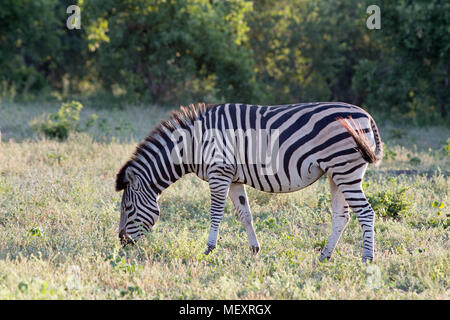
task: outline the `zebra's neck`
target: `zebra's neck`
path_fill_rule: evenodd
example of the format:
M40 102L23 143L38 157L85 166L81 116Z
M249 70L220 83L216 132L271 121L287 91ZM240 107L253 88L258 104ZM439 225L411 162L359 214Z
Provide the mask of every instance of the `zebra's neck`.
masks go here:
M139 167L145 173L146 179L153 190L159 195L165 189L177 181L186 174L193 172L195 169L190 158L189 158L193 151L193 147L192 136L193 126L187 126L183 128L175 128L172 130L165 130L160 132L156 135L149 137L139 145L134 157L135 165Z

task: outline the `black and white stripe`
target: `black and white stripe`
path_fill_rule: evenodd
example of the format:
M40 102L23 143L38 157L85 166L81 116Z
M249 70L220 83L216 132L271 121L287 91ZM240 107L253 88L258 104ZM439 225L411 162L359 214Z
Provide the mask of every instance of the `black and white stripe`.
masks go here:
M362 190L362 179L368 163L380 161L382 153L381 140L375 122L369 114L357 106L344 103L324 102L274 106L258 106L242 104L223 104L207 107L203 105L184 107L156 128L138 147L133 156L117 174L116 190L124 190L120 228L120 237L126 244L131 239L136 239L153 225L159 217L158 197L162 191L185 174L194 173L202 179L209 182L211 195L210 228L206 254L215 248L226 199L230 197L247 232L250 245L255 253L260 249L256 235L244 185L248 185L262 191L277 193L299 190L313 183L325 173L329 178L332 197L333 224L331 236L319 259L329 259L349 219L348 209L351 208L358 218L364 234L363 259L373 259L373 233L374 213ZM264 143L258 132L266 132L269 138L276 139L278 148L271 154L274 171L267 174L267 163L255 162L255 146ZM202 140L195 139L200 133ZM244 132L257 134L235 134ZM173 152L177 148L182 151ZM186 134L180 135L180 130Z

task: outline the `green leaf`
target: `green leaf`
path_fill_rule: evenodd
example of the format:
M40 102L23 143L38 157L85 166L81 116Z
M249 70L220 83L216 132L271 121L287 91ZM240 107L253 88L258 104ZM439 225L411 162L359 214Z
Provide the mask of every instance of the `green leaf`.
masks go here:
M444 203L438 201L434 201L432 204L432 207L438 208L440 209L444 208Z

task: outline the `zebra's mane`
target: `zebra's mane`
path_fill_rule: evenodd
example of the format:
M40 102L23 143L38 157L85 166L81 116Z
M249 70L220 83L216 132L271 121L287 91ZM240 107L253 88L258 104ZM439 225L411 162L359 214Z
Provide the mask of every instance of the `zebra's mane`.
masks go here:
M140 144L138 147L145 143L149 141L159 141L155 139L158 136L165 133L167 130L172 131L178 128L182 128L191 125L194 121L198 119L201 114L213 107L217 106L217 104L195 103L197 104L191 104L186 107L181 105L179 110L172 111L169 115L168 119L163 120L152 129L151 131Z
M199 117L202 114L208 110L218 105L218 104L197 103L195 104L191 104L186 107L181 105L179 110L172 111L167 119L163 120L153 128L150 132L137 146L131 157L119 171L116 176L116 191L123 190L126 186L127 182L125 178L125 172L129 165L134 161L138 159L138 156L143 148L150 143L161 143L156 137L166 134L167 131L171 132L178 128L184 128L193 124Z

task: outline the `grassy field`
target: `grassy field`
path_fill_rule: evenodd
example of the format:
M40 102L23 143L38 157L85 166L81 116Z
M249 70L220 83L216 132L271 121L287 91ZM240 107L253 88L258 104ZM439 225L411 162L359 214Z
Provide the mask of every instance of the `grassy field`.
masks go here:
M258 235L262 248L257 257L250 254L245 233L228 199L217 250L208 256L203 255L209 227L209 194L207 184L194 176L188 175L165 191L160 199L161 217L153 231L135 247L120 248L118 237L119 209L121 194L114 191L115 173L128 158L137 143L170 110L153 107L130 107L123 110L109 111L82 109L82 122L95 112L98 116L97 123L86 132L74 133L64 142L49 139L32 130L32 124L45 113L57 111L58 105L24 105L3 103L0 107L0 128L2 135L0 152L0 299L449 299L450 287L449 252L449 145L450 129L442 127L416 128L395 126L378 120L387 155L379 167L369 167L364 185L368 196L387 217L377 217L375 225L375 262L368 265L361 263L362 232L356 219L353 215L332 259L318 266L313 263L331 230L331 220L328 182L324 177L308 188L292 194L273 195L247 188Z

